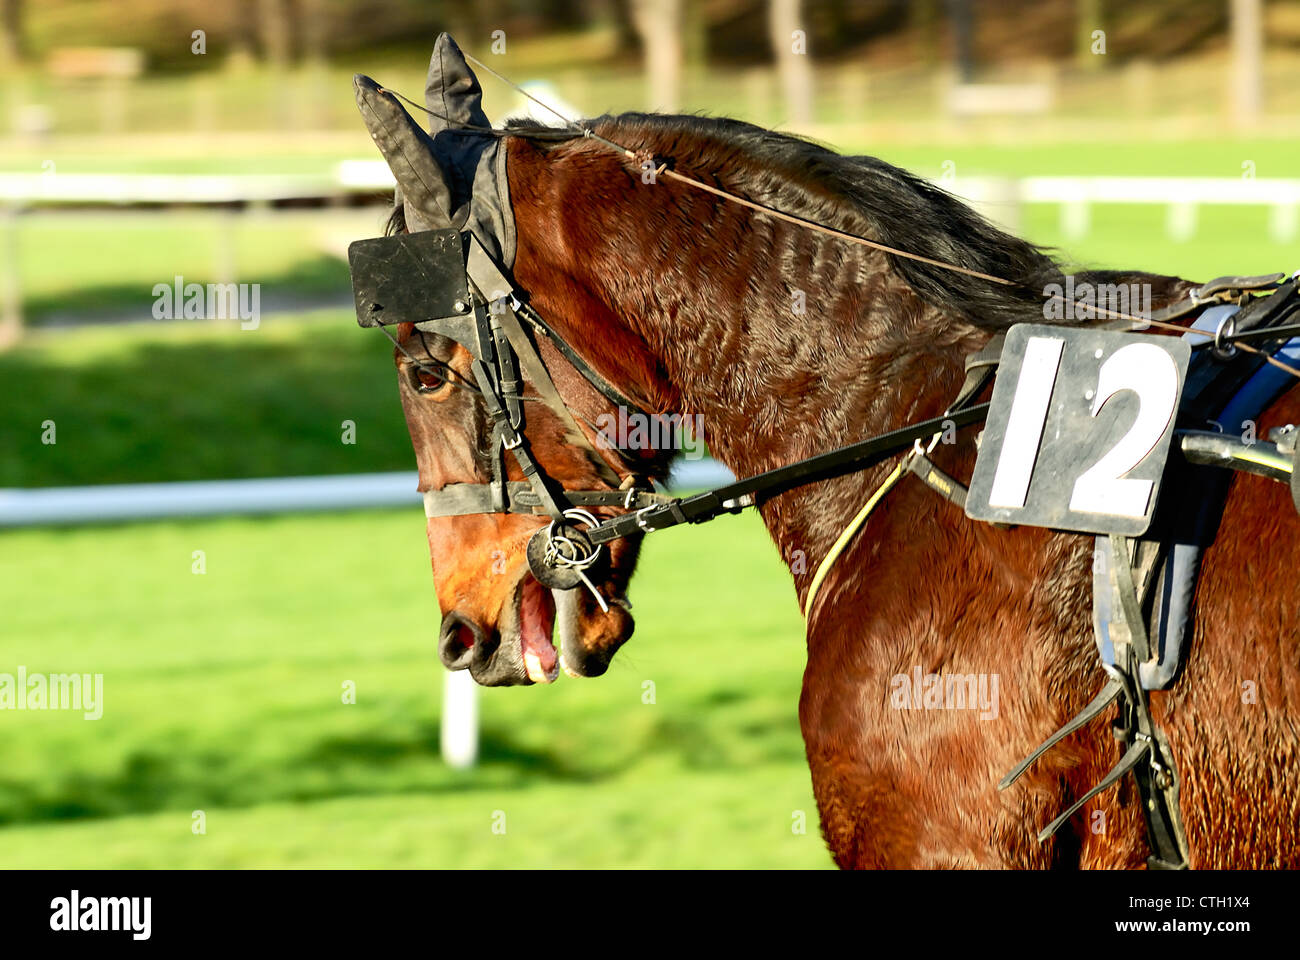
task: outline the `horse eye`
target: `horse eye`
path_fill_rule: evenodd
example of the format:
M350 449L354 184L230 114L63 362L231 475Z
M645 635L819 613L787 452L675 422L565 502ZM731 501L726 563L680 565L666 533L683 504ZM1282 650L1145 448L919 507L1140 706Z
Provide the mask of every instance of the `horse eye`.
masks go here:
M414 386L418 392L427 393L437 391L447 384L448 379L435 369L428 367L412 367Z

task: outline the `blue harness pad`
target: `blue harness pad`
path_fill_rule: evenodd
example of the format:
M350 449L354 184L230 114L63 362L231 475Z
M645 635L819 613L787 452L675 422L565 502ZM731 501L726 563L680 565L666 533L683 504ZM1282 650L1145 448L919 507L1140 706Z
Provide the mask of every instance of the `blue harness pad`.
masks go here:
M1172 541L1156 576L1151 631L1154 660L1142 663L1139 668L1141 686L1148 690L1166 689L1178 674L1189 644L1196 589L1203 550L1202 544ZM1217 422L1227 432L1234 432L1256 418L1287 390L1293 382L1289 374L1270 364L1265 364L1239 389L1218 415ZM1109 672L1113 672L1115 661L1109 626L1116 617L1112 610L1112 595L1106 564L1109 554L1107 537L1097 537L1095 543L1093 620L1095 637L1101 659ZM1205 310L1183 337L1194 345L1210 341L1220 322L1238 310L1237 306L1218 306ZM1277 359L1294 364L1300 362L1300 336L1285 343L1274 355Z

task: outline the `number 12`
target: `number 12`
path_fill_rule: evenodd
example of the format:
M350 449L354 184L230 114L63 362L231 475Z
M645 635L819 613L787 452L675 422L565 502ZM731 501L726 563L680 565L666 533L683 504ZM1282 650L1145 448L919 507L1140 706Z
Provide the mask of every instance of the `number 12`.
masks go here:
M1125 477L1154 450L1175 414L1179 389L1179 370L1171 354L1152 343L1132 343L1118 349L1101 366L1090 413L1094 419L1109 400L1126 389L1135 392L1140 400L1137 418L1125 435L1075 481L1069 507L1074 512L1141 518L1146 515L1154 482ZM1018 509L1024 508L1060 364L1064 340L1045 337L1029 338L989 498L990 506Z

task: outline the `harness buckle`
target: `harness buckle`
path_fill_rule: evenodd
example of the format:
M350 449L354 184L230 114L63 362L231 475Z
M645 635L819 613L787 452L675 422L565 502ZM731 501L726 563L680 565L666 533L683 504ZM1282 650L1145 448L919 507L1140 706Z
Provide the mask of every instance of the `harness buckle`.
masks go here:
M642 508L635 513L635 521L638 528L645 532L651 532L654 528L649 526L644 517L648 512L656 508L656 503Z
M1236 333L1236 313L1234 312L1226 315L1221 319L1215 331L1212 351L1217 358L1224 361L1229 360L1236 355L1238 351L1235 345L1229 344L1225 347L1223 342L1225 337L1230 340Z

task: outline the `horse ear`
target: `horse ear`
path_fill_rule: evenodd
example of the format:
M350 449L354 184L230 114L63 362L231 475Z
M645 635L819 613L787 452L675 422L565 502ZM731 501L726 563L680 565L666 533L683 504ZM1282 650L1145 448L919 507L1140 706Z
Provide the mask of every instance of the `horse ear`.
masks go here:
M421 222L408 224L413 231L452 227L452 207L451 192L445 174L436 158L431 138L410 116L395 97L365 75L355 75L354 86L357 103L368 130L395 177L409 216L413 211Z
M425 91L425 102L430 114L429 120L430 130L435 135L443 130L459 128L466 124L486 127L490 125L482 106L482 88L460 49L450 35L444 32L438 37L431 57Z

